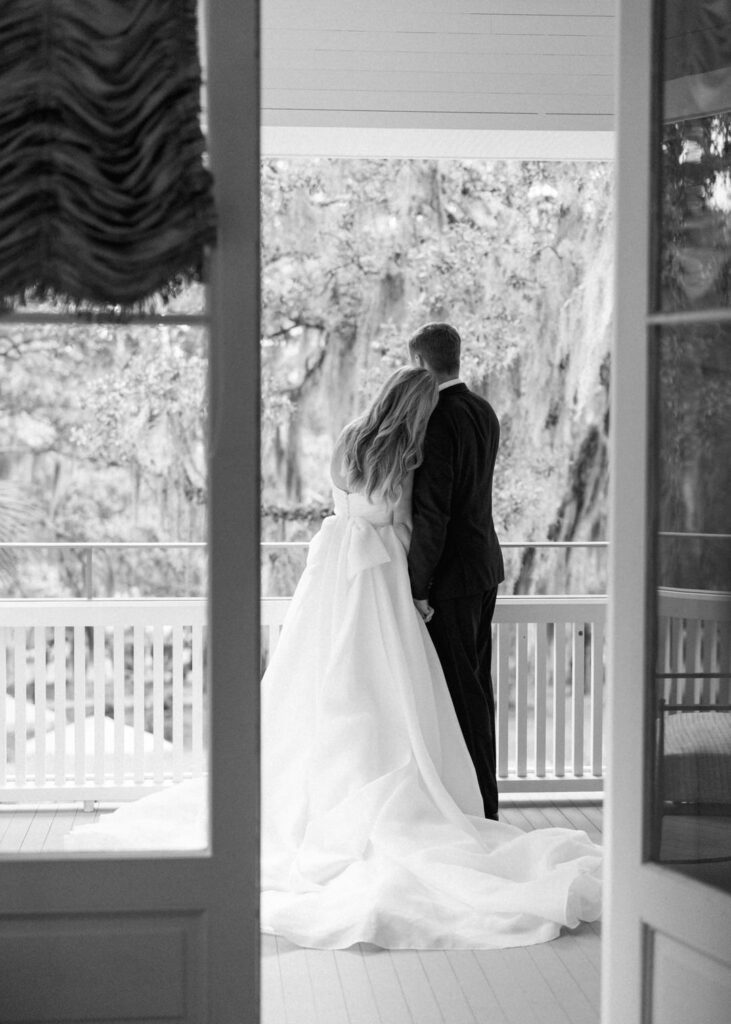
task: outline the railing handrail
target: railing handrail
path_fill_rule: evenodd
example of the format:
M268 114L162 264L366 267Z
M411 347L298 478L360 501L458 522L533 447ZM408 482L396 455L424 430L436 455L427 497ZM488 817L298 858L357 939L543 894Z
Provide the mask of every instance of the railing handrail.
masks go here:
M0 550L9 549L60 549L77 550L92 549L96 550L113 549L195 549L202 550L207 547L207 541L20 541L4 542L0 541ZM608 548L609 540L518 540L516 541L500 541L501 548L509 549L526 548ZM669 531L662 531L657 536L667 538L722 540L731 539L731 534ZM310 541L260 541L260 548L304 548L309 546Z
M0 549L58 549L81 550L87 549L102 550L107 548L114 549L146 549L151 548L204 549L208 546L206 541L147 541L143 542L85 541L42 541L24 542L0 542ZM501 548L543 547L569 548L597 548L608 547L609 541L527 541L500 541ZM309 546L310 541L260 541L260 548L305 548Z
M83 599L89 601L96 600L94 582L94 558L96 554L111 551L156 550L189 550L204 551L208 545L206 541L48 541L0 541L0 551L28 550L51 551L79 551L83 561ZM609 542L603 541L509 541L501 543L504 549L537 549L607 548ZM309 546L310 541L260 541L260 550L296 549L305 552Z
M547 595L523 595L507 594L498 596L498 602L533 607L592 605L605 605L607 600L607 594L582 595L569 594ZM204 604L207 600L205 596L189 596L187 597L102 597L94 600L94 605L105 606L144 607L159 608L166 604L172 607L189 607ZM67 606L71 608L82 606L88 607L88 602L81 598L64 596L59 598L35 597L31 598L0 598L0 608L16 604L25 609L50 605L56 608ZM291 602L292 595L261 596L261 602Z
M595 594L499 594L499 601L514 604L536 606L591 604L606 604L607 593ZM205 602L205 596L111 597L95 598L95 603L114 605L159 607L164 604L180 607ZM676 602L698 601L713 604L730 602L731 595L724 591L700 591L693 589L671 588L663 587L658 590L661 606ZM0 597L0 607L16 603L26 608L36 605L52 604L55 608L66 603L71 607L85 602L83 598L65 596L57 598L47 597L22 598L18 597ZM291 601L292 595L261 596L261 601Z

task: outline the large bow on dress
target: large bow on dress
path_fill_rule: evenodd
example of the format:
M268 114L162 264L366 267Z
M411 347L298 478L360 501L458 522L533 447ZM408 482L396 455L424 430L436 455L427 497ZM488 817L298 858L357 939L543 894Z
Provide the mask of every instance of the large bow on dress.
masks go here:
M391 557L375 525L364 517L355 516L348 519L346 530L346 537L345 546L347 562L347 577L350 581L363 571L391 561Z

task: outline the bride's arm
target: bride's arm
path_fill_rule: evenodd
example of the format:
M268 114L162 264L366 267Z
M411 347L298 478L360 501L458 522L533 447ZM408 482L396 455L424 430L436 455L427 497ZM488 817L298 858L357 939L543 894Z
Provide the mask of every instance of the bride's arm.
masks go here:
M408 552L410 544L412 528L412 495L414 474L412 470L402 481L400 497L394 508L394 526L399 537L404 545L404 549Z

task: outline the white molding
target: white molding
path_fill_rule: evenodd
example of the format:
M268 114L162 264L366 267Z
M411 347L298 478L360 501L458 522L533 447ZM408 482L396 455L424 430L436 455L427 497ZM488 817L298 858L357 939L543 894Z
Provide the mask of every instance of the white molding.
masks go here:
M652 5L621 0L619 10L616 195L615 324L612 354L610 469L606 752L609 769L605 787L605 889L603 918L601 1024L643 1024L643 955L641 867L643 852L643 780L646 733L644 719L645 685L647 528L648 356L645 319L648 311L648 275L650 200Z
M467 130L459 129L280 126L264 125L261 130L261 157L399 158L404 159L498 159L576 161L608 161L614 159L615 140L613 131Z

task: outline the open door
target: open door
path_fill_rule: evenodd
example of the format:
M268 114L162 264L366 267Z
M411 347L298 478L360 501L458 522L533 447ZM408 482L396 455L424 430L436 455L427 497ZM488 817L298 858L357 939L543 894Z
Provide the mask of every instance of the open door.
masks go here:
M208 45L208 128L218 216L218 241L211 278L208 482L210 495L208 637L209 724L209 842L207 850L133 854L27 855L3 859L0 874L0 1020L6 1023L92 1021L240 1024L258 1020L258 738L259 638L258 417L259 161L258 0L209 0L206 6Z
M654 5L621 0L619 65L616 332L612 378L612 532L610 622L610 757L607 802L608 868L602 1016L603 1024L725 1024L731 1008L731 543L731 251L729 229L731 206L731 10L710 0L658 0Z

